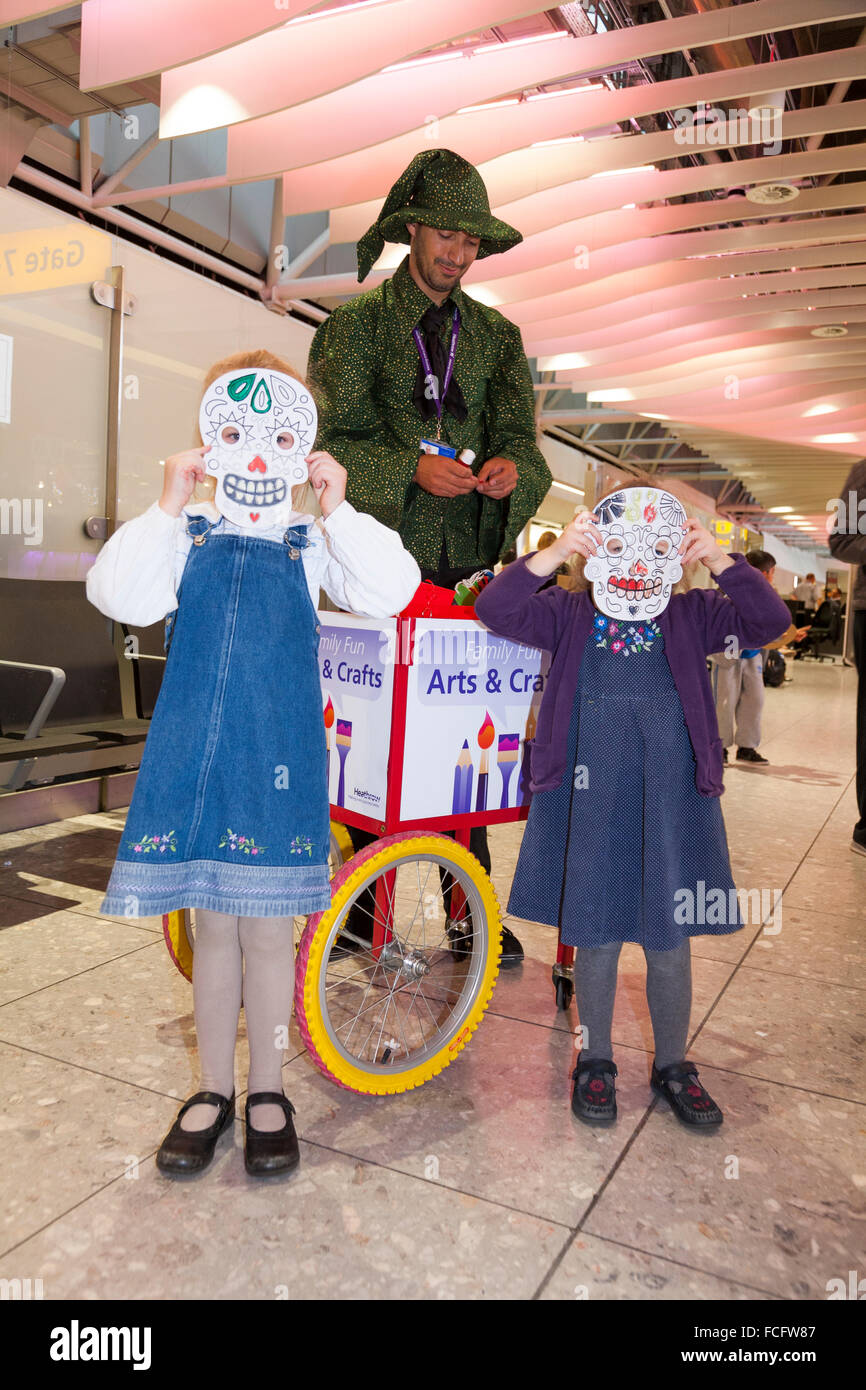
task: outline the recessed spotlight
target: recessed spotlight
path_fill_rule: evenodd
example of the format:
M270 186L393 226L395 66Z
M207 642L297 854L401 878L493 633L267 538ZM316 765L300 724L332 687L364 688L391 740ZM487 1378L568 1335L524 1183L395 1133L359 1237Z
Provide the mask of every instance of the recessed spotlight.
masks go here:
M848 328L842 324L833 324L818 327L810 331L811 336L819 338L836 338L848 335Z

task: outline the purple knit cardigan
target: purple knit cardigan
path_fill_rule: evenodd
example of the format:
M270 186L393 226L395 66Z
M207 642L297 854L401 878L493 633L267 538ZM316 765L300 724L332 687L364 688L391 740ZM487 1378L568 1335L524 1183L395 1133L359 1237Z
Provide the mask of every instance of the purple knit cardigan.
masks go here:
M722 748L706 661L708 654L725 650L728 639L735 637L741 647L759 648L781 635L790 624L789 610L761 572L749 565L742 555L732 555L734 564L719 575L716 589L695 589L673 597L657 620L663 634L666 655L680 699L696 762L696 787L704 796L720 796L724 790ZM596 611L588 591L573 593L558 586L536 593L548 576L536 576L525 567L528 555L506 567L476 599L475 614L493 633L551 652L552 662L539 713L536 737L531 750L531 791L544 791L559 785L565 771L568 730L581 662Z

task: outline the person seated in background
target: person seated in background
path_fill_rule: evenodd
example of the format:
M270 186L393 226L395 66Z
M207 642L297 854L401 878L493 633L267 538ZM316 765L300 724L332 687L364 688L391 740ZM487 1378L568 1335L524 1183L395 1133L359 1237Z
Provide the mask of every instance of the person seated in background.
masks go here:
M803 605L807 615L813 615L818 606L821 596L820 587L816 581L816 575L810 573L795 586L793 593L794 600Z
M547 530L540 535L537 544L537 551L543 551L550 547L559 538L554 530ZM570 567L564 563L557 567L553 574L541 588L548 588L556 585L560 576L565 577L570 576Z
M757 751L761 738L761 721L764 699L763 666L762 649L737 649L713 654L710 659L713 666L712 682L720 735L723 745L723 760L728 763L728 747L737 742L737 761L766 765L770 761ZM747 552L745 558L749 564L764 574L769 583L773 583L776 561L772 555L761 550ZM804 640L809 628L791 624L781 636L766 645L768 650Z

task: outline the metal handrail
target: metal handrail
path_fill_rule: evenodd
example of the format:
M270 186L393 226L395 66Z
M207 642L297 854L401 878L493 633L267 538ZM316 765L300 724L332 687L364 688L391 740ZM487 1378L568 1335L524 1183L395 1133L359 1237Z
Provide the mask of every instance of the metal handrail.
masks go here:
M46 673L51 676L50 684L32 719L24 737L28 739L38 737L66 681L66 674L61 668L24 662L19 662L0 659L0 667Z

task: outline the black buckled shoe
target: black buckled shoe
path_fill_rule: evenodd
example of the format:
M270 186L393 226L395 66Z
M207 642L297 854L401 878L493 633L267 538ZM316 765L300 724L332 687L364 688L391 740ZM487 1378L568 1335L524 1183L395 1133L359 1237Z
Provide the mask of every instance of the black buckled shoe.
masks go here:
M214 1092L202 1091L194 1095L184 1103L171 1129L164 1139L156 1157L157 1167L163 1172L173 1174L187 1174L202 1171L209 1165L213 1158L217 1140L235 1118L235 1097L227 1098ZM210 1104L218 1107L218 1116L211 1126L198 1131L182 1129L181 1124L182 1117L196 1104Z
M280 1092L258 1092L247 1097L245 1107L245 1164L247 1172L254 1176L273 1175L290 1171L297 1167L300 1161L299 1145L292 1118L295 1113L294 1105ZM286 1116L285 1126L279 1131L262 1131L254 1129L250 1120L250 1110L258 1103L268 1103L281 1106Z
M654 1091L668 1101L676 1117L691 1128L713 1129L723 1123L723 1113L699 1082L697 1068L693 1063L684 1061L672 1064L660 1070L653 1064L651 1078L651 1086Z
M617 1066L610 1060L593 1058L581 1061L580 1056L572 1077L574 1084L571 1107L575 1116L585 1123L598 1126L610 1126L617 1120L615 1079L618 1074Z

